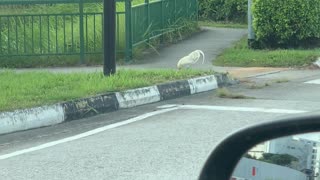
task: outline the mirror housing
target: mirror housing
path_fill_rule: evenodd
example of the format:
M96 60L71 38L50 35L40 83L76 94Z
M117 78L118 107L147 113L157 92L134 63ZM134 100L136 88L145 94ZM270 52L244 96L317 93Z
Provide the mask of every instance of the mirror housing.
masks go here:
M307 116L303 116L283 119L251 126L240 130L230 135L219 143L213 151L206 162L199 177L199 180L229 180L236 166L244 154L256 145L263 142L273 139L288 136L299 134L316 132L320 132L320 115L311 115Z

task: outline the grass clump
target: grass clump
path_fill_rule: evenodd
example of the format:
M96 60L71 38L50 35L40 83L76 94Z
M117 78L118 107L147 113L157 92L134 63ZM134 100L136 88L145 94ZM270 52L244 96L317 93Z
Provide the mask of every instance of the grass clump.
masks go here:
M250 89L262 89L271 85L269 83L259 84L253 83L255 84L251 84L247 87Z
M217 93L218 97L223 98L238 99L255 99L254 97L244 96L246 95L236 94L231 92L226 88L219 88L217 91Z
M314 49L283 49L261 50L254 50L248 48L247 40L246 36L239 41L232 47L227 49L214 60L213 63L214 65L223 66L249 67L297 67L306 66L312 64L320 55L320 48Z
M199 21L199 25L202 26L212 27L223 28L234 28L245 29L249 26L247 24L235 23L229 22L225 22L221 21L223 22L211 21Z
M61 74L45 72L34 72L18 73L11 71L4 71L0 72L0 87L1 91L0 96L0 111L5 111L44 105L48 105L63 101L86 97L98 94L124 90L142 87L170 81L196 77L202 75L214 74L210 71L183 70L179 71L171 70L145 70L141 71L133 70L122 70L107 78L101 73L79 73Z
M276 79L272 81L275 83L286 83L290 81L291 80L284 78L280 78L282 79Z
M279 78L281 79L277 79L271 80L267 82L262 83L250 82L243 82L243 81L241 82L246 84L244 85L249 89L262 89L266 87L270 86L275 83L279 83L278 84L282 83L286 83L290 81L291 80L289 80L285 78Z

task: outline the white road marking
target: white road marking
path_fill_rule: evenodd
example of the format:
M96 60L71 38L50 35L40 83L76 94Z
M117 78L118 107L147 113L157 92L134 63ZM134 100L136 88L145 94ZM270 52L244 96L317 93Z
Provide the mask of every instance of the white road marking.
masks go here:
M320 79L318 79L314 80L305 82L307 84L320 84Z
M251 112L260 112L267 113L292 114L305 113L309 111L298 110L280 109L254 108L256 107L242 107L220 106L197 105L173 105L167 104L169 105L160 106L157 108L166 108L156 111L147 113L124 121L109 125L98 128L73 136L65 138L60 140L54 141L37 146L29 148L2 155L0 155L0 160L2 160L10 158L24 154L36 151L55 146L60 144L69 142L90 136L96 134L100 133L107 130L122 126L139 121L143 120L150 117L161 114L180 109L206 110L224 111L228 111Z
M171 108L169 109L164 109L144 114L124 121L98 128L73 136L66 138L60 140L54 141L37 146L13 152L8 154L0 155L0 160L2 160L10 158L24 154L40 150L54 146L64 143L80 139L86 137L96 134L100 133L107 130L122 126L139 121L143 120L150 117L168 112L178 109L176 108Z
M166 105L158 106L157 108L161 109L165 109L170 108L177 107L180 105L174 104L168 104Z
M250 112L255 112L270 113L289 114L293 114L306 113L309 111L299 110L281 109L276 109L270 108L272 109L265 108L249 107L245 107L219 106L198 105L197 105L174 105L180 109L185 109L204 110L225 111L231 111ZM165 105L169 107L171 106L167 105ZM159 106L162 107L166 107L164 106Z

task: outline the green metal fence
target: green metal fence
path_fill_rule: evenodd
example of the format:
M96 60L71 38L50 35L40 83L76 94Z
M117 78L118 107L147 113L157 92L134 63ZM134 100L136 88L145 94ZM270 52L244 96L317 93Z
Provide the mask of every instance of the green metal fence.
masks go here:
M58 56L78 55L81 63L85 62L87 57L93 54L102 54L103 50L102 45L102 29L103 25L102 2L94 0L89 1L75 0L54 0L56 1L48 0L0 0L0 60L6 58L13 58L19 56ZM144 42L180 27L183 19L190 19L194 20L197 16L197 0L158 0L150 2L147 0L142 4L133 6L130 0L117 1L117 12L116 16L117 20L117 51L120 56L122 54L128 61L132 56L132 51L133 47ZM37 12L37 8L42 9L42 12ZM15 13L11 12L15 9Z
M132 40L134 45L147 41L151 39L159 36L169 31L175 30L176 28L180 28L182 20L196 20L197 16L197 0L164 0L149 2L149 0L145 0L146 3L141 5L133 6L132 11L132 28L133 36Z

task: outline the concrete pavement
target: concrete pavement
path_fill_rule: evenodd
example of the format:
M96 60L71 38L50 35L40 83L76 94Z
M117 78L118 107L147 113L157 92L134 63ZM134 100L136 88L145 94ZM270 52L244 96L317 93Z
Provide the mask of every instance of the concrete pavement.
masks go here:
M204 64L199 63L195 64L192 68L198 69L209 70L207 69L219 70L219 67L214 67L211 62L225 49L233 45L233 43L239 40L246 35L247 31L246 29L215 28L209 27L202 27L203 31L194 35L189 38L179 42L175 44L170 45L167 47L160 49L159 55L154 53L148 56L144 57L140 60L137 60L138 64L134 64L129 66L124 66L124 68L145 68L166 69L170 68L176 69L176 65L179 59L187 55L191 52L198 49L202 50L206 56L206 60Z

